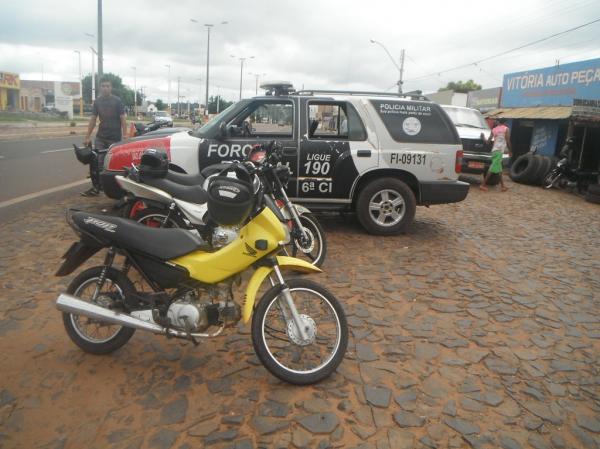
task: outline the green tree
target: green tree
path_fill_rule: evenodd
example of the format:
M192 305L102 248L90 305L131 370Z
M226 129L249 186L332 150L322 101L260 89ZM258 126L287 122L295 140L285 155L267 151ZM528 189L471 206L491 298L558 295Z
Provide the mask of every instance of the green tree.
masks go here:
M112 73L106 73L103 75L110 79L112 84L112 94L120 97L125 106L133 107L134 103L134 90L123 84L121 77ZM92 90L91 85L91 74L84 77L82 82L84 102L91 103ZM142 94L138 90L137 102L138 106L142 104L143 98ZM95 80L97 95L98 95L99 80L96 73Z
M449 82L446 87L441 88L437 91L452 90L455 92L463 93L467 93L471 91L481 90L482 86L476 83L470 78L467 82L460 81L456 82Z
M217 112L217 101L218 97L216 96L211 96L209 97L208 108L209 114L216 114ZM220 98L219 107L219 112L222 111L234 103L223 99L224 98Z
M165 110L167 106L161 99L157 99L155 103L156 108L161 111Z

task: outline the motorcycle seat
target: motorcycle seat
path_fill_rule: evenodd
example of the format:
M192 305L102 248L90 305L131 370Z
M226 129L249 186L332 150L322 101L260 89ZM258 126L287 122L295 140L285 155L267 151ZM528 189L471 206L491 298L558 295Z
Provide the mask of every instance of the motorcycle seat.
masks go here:
M191 203L198 204L205 204L208 200L207 192L199 185L183 185L166 178L160 178L144 177L142 180L143 183L169 193L174 198Z
M114 246L137 253L140 253L163 260L173 259L200 249L208 249L205 244L199 237L187 230L170 228L152 228L127 219L85 212L74 212L70 217L75 226L85 233L94 237L99 241L108 246Z
M170 169L167 173L167 179L179 184L187 186L194 186L192 185L202 186L206 178L200 174L186 174L175 172Z

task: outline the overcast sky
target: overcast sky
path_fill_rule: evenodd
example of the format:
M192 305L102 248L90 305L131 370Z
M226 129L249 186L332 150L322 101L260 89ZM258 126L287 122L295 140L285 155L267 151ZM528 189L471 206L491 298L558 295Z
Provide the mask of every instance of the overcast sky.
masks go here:
M298 88L394 90L399 73L382 47L370 42L371 37L383 43L397 62L402 48L406 50L404 90L434 91L451 81L473 79L484 87L500 86L505 73L553 65L557 59L564 63L600 57L600 22L576 31L477 65L449 72L443 70L480 59L600 18L600 0L505 0L501 2L461 1L444 2L428 0L416 1L292 1L104 0L104 71L118 74L133 88L133 66L137 67L137 87L144 86L147 97L167 99L168 73L167 64L171 66L171 101L176 99L177 77L181 78L180 94L192 100L204 99L206 67L206 23L216 24L211 34L210 94L218 93L230 100L239 98L240 61L231 57L250 57L244 67L244 98L255 94L255 73L267 80L289 80ZM79 71L76 50L81 50L83 75L91 72L91 45L97 48L97 41L84 33L96 34L97 0L4 0L0 17L0 71L20 72L22 79L42 79L49 80L77 80Z

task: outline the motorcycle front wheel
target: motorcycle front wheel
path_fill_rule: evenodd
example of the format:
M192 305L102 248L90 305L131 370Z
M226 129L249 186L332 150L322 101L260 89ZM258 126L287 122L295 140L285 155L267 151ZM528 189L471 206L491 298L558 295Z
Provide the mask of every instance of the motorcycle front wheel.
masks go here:
M327 251L327 245L324 231L314 215L308 213L300 216L300 221L306 232L307 238L303 239L298 235L293 237L291 245L291 253L293 257L297 257L308 261L317 267L321 267L324 263ZM296 234L300 234L300 230L297 230Z
M307 340L302 340L288 310L280 285L276 285L266 292L257 305L252 318L252 340L256 354L267 370L280 379L291 384L304 385L316 383L328 377L340 364L345 354L348 341L348 330L345 314L341 305L333 294L318 284L306 279L294 278L287 281L292 298L307 336Z

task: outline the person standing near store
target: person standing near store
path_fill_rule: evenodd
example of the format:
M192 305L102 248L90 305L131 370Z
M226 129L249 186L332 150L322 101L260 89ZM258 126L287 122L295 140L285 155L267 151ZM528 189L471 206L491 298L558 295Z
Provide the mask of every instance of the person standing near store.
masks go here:
M505 119L498 119L495 126L492 130L488 142L494 141L491 153L492 160L487 173L480 188L483 192L488 190L486 184L492 174L498 174L500 177L500 182L502 193L508 190L504 183L502 174L503 168L502 164L503 154L508 151L509 155L512 155L512 150L510 140L510 130L505 124Z
M127 137L127 127L125 109L122 100L118 97L112 94L112 83L109 77L102 77L100 80L100 94L93 104L92 115L89 122L86 136L84 141L84 145L89 146L91 143L91 135L96 125L98 117L100 121L94 143L95 148L98 152L98 158L93 158L90 164L90 177L92 181L92 187L81 194L84 196L97 196L101 189L99 174L104 161L104 157L110 145Z

